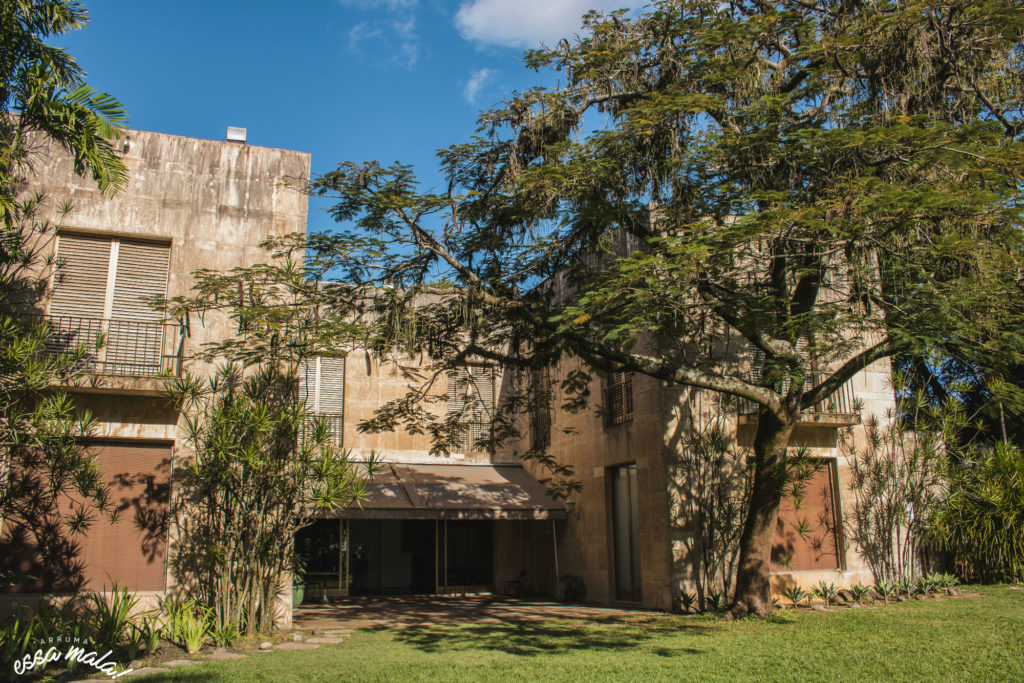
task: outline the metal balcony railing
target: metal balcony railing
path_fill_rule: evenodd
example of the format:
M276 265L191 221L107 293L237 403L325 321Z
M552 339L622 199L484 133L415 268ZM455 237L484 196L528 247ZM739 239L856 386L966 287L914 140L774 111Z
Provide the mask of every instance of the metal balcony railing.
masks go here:
M53 354L70 354L80 345L87 351L76 367L76 371L110 375L137 377L181 376L185 330L181 323L174 321L146 321L70 316L45 316L51 335L46 350ZM101 339L104 343L97 348Z
M855 402L855 397L851 382L846 382L836 391L804 411L805 415L808 413L822 415L855 415L858 411ZM757 403L741 398L738 402L738 411L740 415L756 414L759 407ZM806 380L804 386L805 391L812 389L825 379L826 375L818 373L811 373Z

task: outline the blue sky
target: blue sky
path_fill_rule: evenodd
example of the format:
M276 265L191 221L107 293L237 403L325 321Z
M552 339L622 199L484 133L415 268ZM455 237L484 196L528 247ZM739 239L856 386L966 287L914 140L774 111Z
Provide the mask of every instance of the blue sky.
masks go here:
M581 16L589 7L610 8L624 4L619 0L298 0L291 2L188 0L166 3L135 0L85 0L91 20L88 28L53 39L51 43L68 49L86 70L88 83L119 98L128 110L133 128L211 139L223 139L227 125L247 127L249 143L311 152L314 174L330 170L344 160L413 163L427 186L440 186L434 154L438 148L463 141L474 131L477 112L510 95L515 90L555 83L552 75L527 72L521 61L522 49L578 32ZM310 230L330 229L332 220L312 204L309 223Z

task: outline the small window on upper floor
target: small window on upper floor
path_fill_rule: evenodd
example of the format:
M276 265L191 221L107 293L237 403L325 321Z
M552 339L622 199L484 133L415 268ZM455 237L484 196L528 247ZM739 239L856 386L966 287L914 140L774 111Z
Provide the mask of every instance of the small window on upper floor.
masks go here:
M327 421L336 445L342 445L343 426L345 359L340 357L317 356L303 360L298 369L299 391L299 399L305 402L306 412Z
M493 366L481 365L468 365L448 371L447 379L447 412L449 417L456 416L458 428L454 438L454 446L464 452L487 450L484 446L491 441L495 404L495 375Z
M633 419L633 413L632 372L616 371L608 375L604 392L604 406L605 426L609 426L623 423Z

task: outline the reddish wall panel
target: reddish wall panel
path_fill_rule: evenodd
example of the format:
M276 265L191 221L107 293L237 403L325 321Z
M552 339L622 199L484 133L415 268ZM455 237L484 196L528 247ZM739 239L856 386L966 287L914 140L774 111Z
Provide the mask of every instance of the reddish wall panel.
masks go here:
M837 569L839 565L837 543L834 492L834 464L830 461L817 471L806 485L803 497L798 510L793 501L788 495L783 501L776 527L771 556L771 571L779 572L824 569Z

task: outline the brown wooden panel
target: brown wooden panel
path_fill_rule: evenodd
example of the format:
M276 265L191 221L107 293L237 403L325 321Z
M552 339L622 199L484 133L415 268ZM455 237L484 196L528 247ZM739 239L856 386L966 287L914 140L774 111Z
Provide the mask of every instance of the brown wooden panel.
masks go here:
M82 543L81 557L85 582L82 588L96 590L113 580L131 590L162 590L164 586L164 573L171 450L169 445L149 444L106 443L89 448L97 455L97 462L109 485L111 500L121 513L113 524L106 519L96 520Z
M22 495L26 505L18 507L21 513L6 519L0 544L0 568L31 578L19 580L13 588L14 592L69 592L100 589L114 581L132 591L163 590L171 449L169 445L118 443L93 443L89 448L108 484L111 504L120 511L113 524L107 516L93 513L91 523L84 534L71 534L61 518L80 506L74 497L67 498L54 510L39 499L34 506L32 495ZM30 486L33 476L27 475L16 479Z
M771 554L771 570L777 572L823 569L837 569L839 565L837 543L834 493L834 464L830 460L818 470L806 485L803 497L798 507L789 495L784 499L781 507Z

